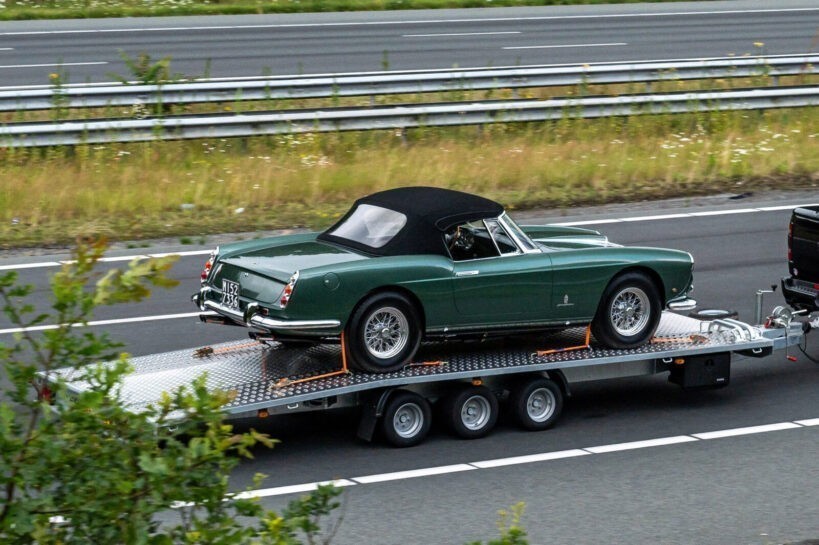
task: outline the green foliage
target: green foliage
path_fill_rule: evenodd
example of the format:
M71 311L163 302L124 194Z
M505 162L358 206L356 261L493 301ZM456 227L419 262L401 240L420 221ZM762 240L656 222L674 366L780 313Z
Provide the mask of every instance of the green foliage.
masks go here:
M500 535L497 539L490 540L486 545L528 545L527 534L520 524L525 507L525 503L519 502L511 507L508 511L504 510L499 511L499 519L497 525ZM468 545L482 545L482 543L475 541Z
M130 84L135 83L141 85L159 85L173 82L181 78L181 76L172 74L170 70L171 57L165 57L155 61L150 55L144 52L139 53L135 58L130 56L125 52L121 50L119 52L121 58L130 72L128 77L112 73L110 75L118 81L124 84Z
M323 523L337 506L338 489L328 486L292 503L282 515L264 509L254 500L240 495L229 498L227 481L230 470L257 445L272 447L275 441L254 431L240 434L224 423L220 408L228 399L227 394L208 392L203 376L187 387L165 394L155 405L133 412L127 410L118 390L129 365L126 357L106 335L98 335L74 326L88 322L96 305L138 301L150 295L149 286L169 287L175 283L165 275L173 262L169 258L132 262L128 268L99 275L93 267L106 248L103 242L80 243L73 260L52 278L52 312L38 313L25 301L33 287L17 285L15 272L0 275L0 303L13 324L22 329L11 344L0 344L0 530L0 542L7 544L245 544L292 544L319 539ZM57 368L73 367L71 381L85 386L72 392L55 372ZM36 334L27 328L48 322L60 325Z

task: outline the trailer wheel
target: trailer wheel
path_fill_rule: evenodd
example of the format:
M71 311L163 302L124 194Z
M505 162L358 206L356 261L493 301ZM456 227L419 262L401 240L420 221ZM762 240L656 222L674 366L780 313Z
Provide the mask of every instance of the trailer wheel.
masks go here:
M431 410L429 402L423 397L413 392L399 390L394 393L387 404L381 422L385 439L392 445L398 447L408 447L416 445L424 440L431 427Z
M518 387L513 390L510 399L512 411L519 425L525 429L533 431L545 430L553 426L561 414L563 403L563 394L559 386L549 379L538 377L521 383Z
M498 416L498 402L496 396L485 386L470 386L453 391L445 400L443 408L444 414L453 433L461 438L470 439L480 438L488 434L495 426Z
M398 293L386 292L373 295L363 301L351 316L348 327L349 352L354 365L363 371L379 373L394 371L400 369L412 359L420 344L421 335L420 322L414 306L406 297Z
M659 293L653 282L644 273L633 271L619 275L613 279L604 292L594 320L591 325L592 332L597 340L609 348L624 349L637 347L647 342L654 333L659 323L662 307Z

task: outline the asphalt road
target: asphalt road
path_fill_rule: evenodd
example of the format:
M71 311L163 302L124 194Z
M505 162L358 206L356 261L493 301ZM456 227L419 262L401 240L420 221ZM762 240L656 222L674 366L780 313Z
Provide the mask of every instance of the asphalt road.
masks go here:
M722 0L705 2L516 8L311 14L4 22L0 29L0 87L49 84L48 75L62 67L72 83L111 81L113 73L131 78L119 52L134 57L143 51L155 58L172 57L172 72L190 76L231 77L446 68L679 59L751 54L793 54L815 51L819 37L819 7L814 0Z
M232 479L236 489L248 486L255 471L270 475L263 485L274 488L326 480L353 478L443 467L442 474L354 485L344 490L345 520L334 543L460 543L493 535L497 510L522 500L528 507L523 521L533 543L723 544L728 543L768 544L819 537L816 484L819 480L819 427L792 423L819 418L817 399L819 368L796 351L797 361L791 363L781 352L764 359L735 359L729 388L716 391L685 392L667 383L664 376L619 379L576 385L558 427L543 433L526 433L503 421L491 436L477 441L457 440L438 428L420 447L400 450L355 440L356 414L350 411L296 415L238 424L258 427L283 441L272 451L258 451L254 460L243 462ZM694 294L703 306L738 309L741 319L752 320L754 290L775 283L785 272L787 210L759 210L818 201L816 194L806 193L735 200L723 197L598 209L518 213L521 221L590 221L616 242L677 248L691 252L696 259ZM103 326L135 355L194 346L243 337L242 329L199 325L189 317ZM120 319L192 312L188 297L197 287L203 255L182 257L173 272L182 285L170 291L160 291L147 303L103 309L99 319ZM473 462L680 436L687 442L485 469L457 470ZM36 304L44 306L45 284L54 267L19 269L20 265L64 259L61 255L7 255L0 259L0 267L15 267L38 285ZM779 423L775 431L696 441L692 434ZM278 491L262 501L277 508L296 496ZM779 293L766 298L765 309L782 302ZM809 353L819 358L816 339L810 336ZM139 251L158 252L174 249L156 245ZM120 249L112 256L134 254L134 250Z

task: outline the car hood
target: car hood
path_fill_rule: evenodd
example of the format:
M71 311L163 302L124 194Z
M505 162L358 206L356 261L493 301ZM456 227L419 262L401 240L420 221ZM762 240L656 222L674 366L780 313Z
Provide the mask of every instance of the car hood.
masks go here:
M313 240L305 241L281 242L250 249L242 252L232 252L227 256L220 260L221 263L286 283L295 272L317 267L367 259L367 257L337 246Z
M522 228L533 240L552 249L576 249L594 247L618 247L621 245L610 242L606 236L594 230L567 226L526 226Z

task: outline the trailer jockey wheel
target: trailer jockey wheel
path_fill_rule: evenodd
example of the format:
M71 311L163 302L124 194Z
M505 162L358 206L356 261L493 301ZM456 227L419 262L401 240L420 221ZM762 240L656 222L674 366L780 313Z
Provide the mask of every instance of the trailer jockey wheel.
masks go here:
M498 401L496 397L487 387L470 385L453 391L445 400L443 407L444 415L453 433L461 438L473 439L485 436L494 428L498 417Z
M381 424L385 439L390 444L396 447L407 447L417 445L424 440L431 427L431 410L429 402L423 397L413 392L398 390L391 395L383 414Z
M736 310L709 308L689 312L688 316L703 321L713 321L713 320L730 318L735 319L739 316Z
M563 405L563 394L559 386L551 380L541 377L536 377L522 382L512 391L510 402L511 409L519 425L525 429L533 431L545 430L553 426L560 415Z

